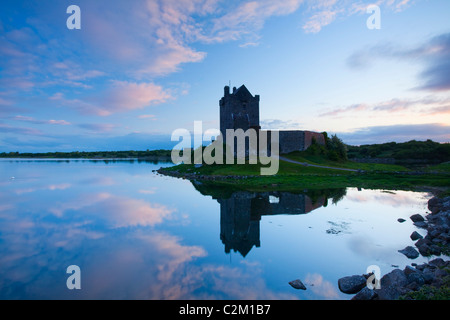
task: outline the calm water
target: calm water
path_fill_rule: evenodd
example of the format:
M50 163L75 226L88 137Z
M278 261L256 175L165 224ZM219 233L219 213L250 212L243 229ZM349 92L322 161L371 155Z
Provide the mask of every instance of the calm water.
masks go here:
M159 175L152 171L166 165L142 162L66 161L48 161L0 160L0 299L348 299L352 297L338 291L337 280L343 276L365 273L368 265L379 265L382 275L397 267L402 268L412 262L421 263L425 258L410 260L396 251L414 243L408 236L415 230L424 235L424 231L413 226L409 218L413 214L426 212L427 194L396 191L346 189L302 194L241 192L219 197L203 195L189 181ZM68 265L78 265L81 270L81 290L67 290ZM308 289L304 291L292 289L288 282L300 278ZM398 217L406 219L404 223L397 222Z

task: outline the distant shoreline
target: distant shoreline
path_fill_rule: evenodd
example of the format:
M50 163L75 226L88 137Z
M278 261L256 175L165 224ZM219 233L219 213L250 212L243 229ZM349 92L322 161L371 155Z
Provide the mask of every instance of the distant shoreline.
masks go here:
M133 160L131 159L140 160L164 160L171 159L171 150L164 150L156 150L136 151L132 150L126 151L91 151L59 152L35 153L20 153L18 152L0 153L0 159L54 159L58 160L71 159L100 160Z

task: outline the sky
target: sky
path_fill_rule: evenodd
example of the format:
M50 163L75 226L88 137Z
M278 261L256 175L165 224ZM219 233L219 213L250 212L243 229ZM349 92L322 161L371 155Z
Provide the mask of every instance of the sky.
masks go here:
M450 0L381 0L361 1L333 0L262 0L250 1L220 0L156 0L36 1L2 0L0 6L0 152L26 152L139 150L170 148L179 142L171 142L171 133L178 128L193 130L194 121L203 121L203 130L219 128L219 101L226 85L239 87L244 84L253 95L260 95L260 116L262 129L309 130L337 134L345 143L354 145L429 139L440 142L450 142ZM68 29L67 24L73 13L66 10L71 4L80 7L80 29ZM378 5L380 29L369 29L367 23L374 13L366 11L369 5Z

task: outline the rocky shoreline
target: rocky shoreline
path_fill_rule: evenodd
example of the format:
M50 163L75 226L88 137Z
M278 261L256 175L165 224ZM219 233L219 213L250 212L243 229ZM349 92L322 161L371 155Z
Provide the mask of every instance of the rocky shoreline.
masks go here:
M424 238L417 230L411 234L411 239L415 241L415 247L410 246L398 251L411 259L415 259L420 255L428 257L435 256L442 256L420 265L413 263L403 269L395 269L382 277L379 281L378 286L371 274L347 276L339 279L338 284L340 290L345 293L354 295L351 300L377 300L418 299L450 299L450 263L449 259L450 239L450 197L442 198L433 197L428 203L429 214L425 217L419 214L412 215L410 218L417 227L427 231ZM405 219L398 219L401 224Z

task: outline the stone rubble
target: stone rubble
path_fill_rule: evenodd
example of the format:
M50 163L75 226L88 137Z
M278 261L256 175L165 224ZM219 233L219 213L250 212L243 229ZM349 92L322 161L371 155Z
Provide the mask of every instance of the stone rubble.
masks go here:
M342 292L352 294L356 293L351 300L396 300L408 293L417 291L425 285L438 289L444 286L448 286L450 274L450 261L448 260L450 239L450 196L442 199L434 197L428 201L428 209L432 212L425 217L419 214L414 214L410 218L417 227L426 229L427 233L425 237L416 231L411 234L411 238L415 243L415 248L410 246L398 251L411 259L415 259L420 255L428 257L437 256L442 256L433 259L427 263L420 264L412 263L411 266L406 266L404 270L399 269L395 269L381 278L379 289L370 289L366 284L362 285L363 278L368 278L368 275L344 277L338 280L338 286Z

